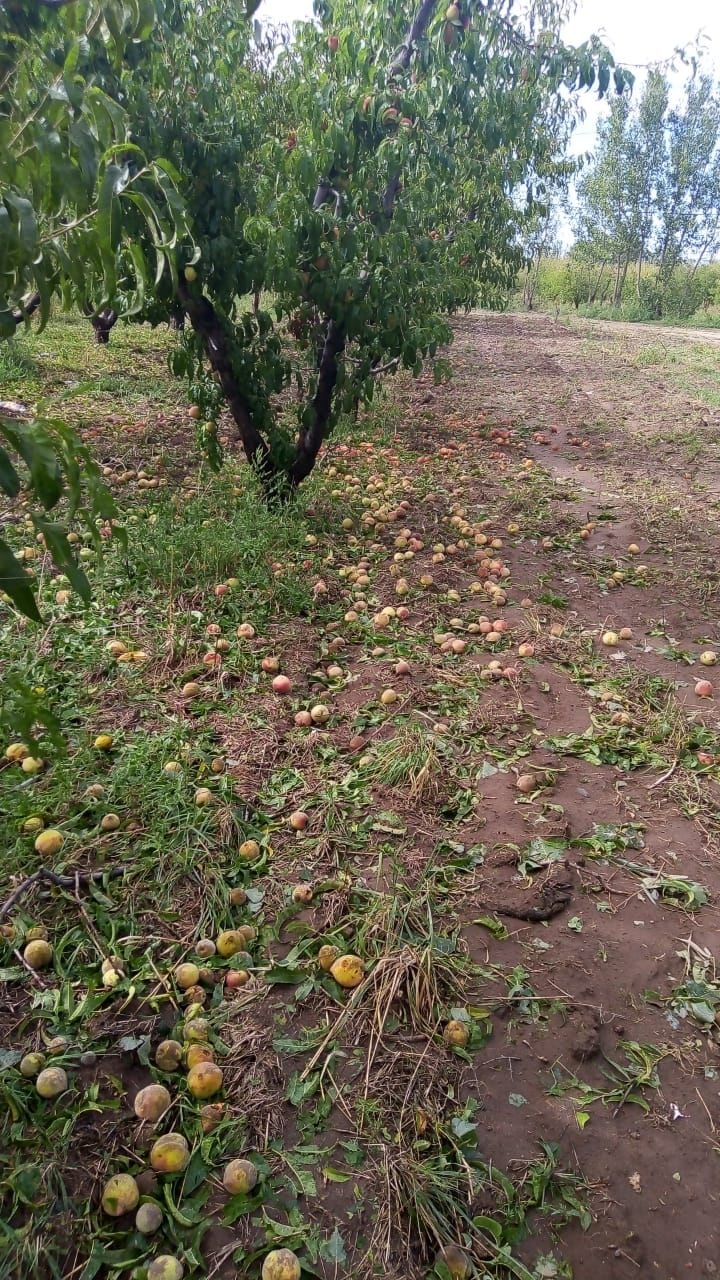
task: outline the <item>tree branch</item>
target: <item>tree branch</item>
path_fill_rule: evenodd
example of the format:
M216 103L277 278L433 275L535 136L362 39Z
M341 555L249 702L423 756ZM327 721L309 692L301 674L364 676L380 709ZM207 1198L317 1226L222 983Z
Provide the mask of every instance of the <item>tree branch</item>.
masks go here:
M181 277L177 288L178 296L194 330L201 339L209 362L217 376L238 429L243 447L248 460L264 478L268 478L273 472L269 447L257 428L248 403L242 391L234 371L223 323L209 300L204 296L193 293Z
M31 317L41 304L41 296L39 292L35 292L29 299L14 310L12 314L14 322L16 326L21 324Z
M23 880L10 895L0 906L0 921L8 914L14 904L34 885L43 880L47 881L61 888L73 888L77 891L78 885L100 881L106 876L111 879L125 875L127 868L123 866L116 866L108 869L89 872L77 872L72 875L61 875L47 868L41 868Z
M388 75L392 76L398 72L407 69L411 60L416 42L424 35L437 5L437 0L423 0L407 35L405 40L398 50L390 66Z

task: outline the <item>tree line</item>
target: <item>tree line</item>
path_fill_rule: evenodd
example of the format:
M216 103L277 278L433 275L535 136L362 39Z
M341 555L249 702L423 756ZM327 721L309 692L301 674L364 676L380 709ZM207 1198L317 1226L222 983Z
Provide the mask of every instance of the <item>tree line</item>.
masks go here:
M595 154L576 180L572 199L566 201L565 210L574 231L574 245L563 262L540 264L558 255L558 210L545 210L531 228L525 244L529 262L524 281L525 302L532 306L537 295L547 301L589 306L604 303L641 318L688 317L700 308L720 303L720 271L714 261L720 249L720 89L711 75L696 70L675 97L667 74L652 69L638 98L625 94L613 99L599 129Z

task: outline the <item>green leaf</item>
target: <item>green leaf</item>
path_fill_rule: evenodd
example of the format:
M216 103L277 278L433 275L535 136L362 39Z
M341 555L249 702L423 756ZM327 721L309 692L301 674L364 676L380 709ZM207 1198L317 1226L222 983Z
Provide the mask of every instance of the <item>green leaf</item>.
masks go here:
M266 983L273 984L284 984L297 985L303 982L307 977L307 973L303 970L284 965L278 965L263 973L263 978Z
M501 919L497 916L484 915L473 920L472 923L486 928L496 940L503 940L509 938L509 931Z
M575 1114L576 1123L581 1131L585 1128L591 1117L589 1112L585 1111L576 1111Z
M31 578L16 559L7 543L0 536L0 591L4 591L11 599L21 613L30 619L40 623L41 617L36 602Z
M32 488L46 510L56 505L63 493L63 482L61 470L53 443L47 435L39 426L35 425L29 432L30 467Z
M59 523L48 521L33 513L32 518L35 528L44 536L47 547L52 555L56 565L63 570L69 579L74 590L88 603L91 598L91 588L86 576L77 564L70 544L64 529Z
M2 446L0 446L0 488L9 498L15 498L20 490L20 479L8 454Z
M209 1171L209 1167L203 1159L199 1150L195 1150L187 1168L183 1180L183 1197L190 1196L206 1179Z
M22 1050L8 1049L0 1049L0 1071L6 1070L17 1065L21 1060L23 1056ZM6 969L0 972L8 972Z
M534 837L530 842L526 851L518 861L518 869L524 876L544 868L554 862L561 861L567 856L568 842L562 839L553 839L547 840L540 837Z
M43 1172L37 1165L22 1165L13 1172L12 1179L12 1186L19 1199L25 1204L32 1207L37 1200L39 1191L43 1185Z
M352 1175L338 1170L331 1166L324 1166L321 1170L322 1175L326 1181L334 1183L343 1183L351 1179Z
M338 1228L336 1227L328 1240L321 1245L321 1254L331 1262L339 1266L344 1266L347 1260L347 1256L343 1240Z

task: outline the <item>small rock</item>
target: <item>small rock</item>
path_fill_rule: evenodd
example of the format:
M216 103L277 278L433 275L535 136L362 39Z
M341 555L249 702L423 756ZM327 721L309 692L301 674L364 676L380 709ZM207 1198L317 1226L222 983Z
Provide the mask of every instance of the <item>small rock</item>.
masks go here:
M572 1055L579 1062L587 1061L596 1055L600 1050L600 1020L597 1013L590 1013L578 1026L572 1045Z

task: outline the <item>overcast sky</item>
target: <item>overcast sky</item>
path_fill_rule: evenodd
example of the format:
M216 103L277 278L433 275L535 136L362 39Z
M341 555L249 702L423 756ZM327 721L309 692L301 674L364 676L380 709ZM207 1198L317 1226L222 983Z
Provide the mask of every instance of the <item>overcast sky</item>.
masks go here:
M630 62L642 63L665 59L676 45L689 43L703 29L712 40L716 51L720 48L720 6L716 0L662 0L580 0L577 13L567 26L568 39L579 41L591 33L605 31L618 58ZM313 0L264 0L258 16L289 22L311 16ZM716 61L720 62L720 55L715 52Z

